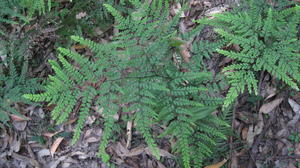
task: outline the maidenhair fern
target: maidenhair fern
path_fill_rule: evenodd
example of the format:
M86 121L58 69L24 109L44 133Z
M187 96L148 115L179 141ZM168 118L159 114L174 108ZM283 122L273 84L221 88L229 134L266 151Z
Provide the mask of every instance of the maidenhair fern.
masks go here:
M207 84L211 77L210 73L197 70L182 71L181 64L174 64L173 55L181 49L173 43L178 35L176 28L180 14L169 20L169 2L161 0L155 0L150 3L131 0L134 10L131 14L125 17L109 4L104 5L114 17L118 23L116 27L119 31L112 42L99 44L76 36L70 37L75 41L93 50L94 56L90 58L64 48L59 48L58 61L49 61L55 74L49 76L50 82L47 83L43 92L38 94L26 94L25 97L34 101L45 101L56 105L51 114L52 118L59 124L65 122L71 112L78 111L78 119L75 128L72 142L73 144L79 139L87 117L91 111L92 107L100 112L104 122L104 129L98 153L104 162L109 162L110 158L106 152L106 148L117 128L117 123L114 116L120 112L130 112L135 128L143 137L155 156L159 157L155 139L159 137L154 137L152 131L152 125L165 125L166 129L161 137L170 137L177 142L173 149L182 159L185 168L202 166L202 161L213 153L210 149L215 145L215 138L227 138L217 129L228 125L212 114L223 100L208 96Z
M223 55L232 58L234 62L223 69L228 79L231 86L224 102L224 107L228 107L237 97L241 93L243 93L246 89L251 93L258 94L258 73L264 71L268 72L294 89L299 90L298 85L300 81L300 59L299 55L300 43L297 38L298 26L300 22L300 6L294 6L286 8L275 8L262 1L255 1L251 0L248 4L247 8L242 11L215 15L215 18L211 20L203 20L198 22L211 25L216 27L215 31L223 37L227 44L227 46L233 45L237 46L235 51L222 48L216 50Z

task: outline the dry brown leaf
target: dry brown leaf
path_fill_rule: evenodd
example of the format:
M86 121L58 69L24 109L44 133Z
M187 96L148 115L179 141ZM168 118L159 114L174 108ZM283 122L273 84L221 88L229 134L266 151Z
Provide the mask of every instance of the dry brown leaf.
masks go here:
M142 146L138 146L140 147L137 147L131 150L127 153L125 153L121 156L129 157L136 156L142 154L145 150L146 149Z
M27 121L13 121L13 125L16 130L20 131L24 131L27 125Z
M87 13L85 12L80 12L76 15L76 19L78 19L78 20L83 18L83 17L87 16Z
M48 132L43 134L44 136L50 138L59 133L63 131L56 131L58 132L50 133Z
M31 120L31 118L23 116L22 117L14 114L11 114L10 116L13 121L26 121Z
M77 44L79 45L73 45L72 47L77 50L84 49L88 47L85 45L81 45Z
M180 3L177 3L177 4L171 7L171 14L174 16L180 12L181 12L181 8L182 8ZM181 18L185 17L185 15L183 11L180 16Z
M123 157L123 155L129 152L129 150L124 147L119 141L117 144L115 144L112 146L114 150L118 156Z
M184 62L189 63L190 61L190 57L191 57L190 53L188 49L189 47L189 43L186 43L180 46L180 54L182 55Z
M157 161L157 164L158 168L166 168L161 162Z
M51 156L53 157L55 152L56 152L57 149L60 144L64 138L62 137L58 137L54 142L51 147L50 150Z
M10 143L9 141L10 149L11 151L18 152L20 151L21 143L21 141L18 137L16 133L13 138L14 139L11 139Z
M37 168L41 168L41 166L35 159L24 156L21 155L13 152L11 156L14 158L17 158L15 159L20 160L27 163L32 165L33 167Z
M248 127L244 127L242 130L242 139L245 140L247 139L247 136L249 128Z
M75 118L71 119L63 124L64 126L67 125L74 123L74 122L78 119Z
M90 143L92 143L100 141L100 137L90 137L86 139L85 142Z
M239 168L238 163L238 156L236 155L239 155L235 152L234 152L232 157L231 158L230 168Z
M44 149L40 150L37 154L39 158L40 156L40 158L44 156L49 156L50 154L50 150L48 149Z
M229 7L228 5L222 5L224 6L215 7L210 9L205 12L205 16L207 16L211 18L212 20L214 18L213 15L225 12Z
M227 159L224 159L224 160L215 164L204 167L205 168L221 168L227 161Z
M52 168L57 168L57 167L61 162L67 158L67 156L61 156L61 157L53 161L51 161L48 165L47 163L47 167Z
M296 114L300 114L300 105L292 99L288 99L288 101L293 110Z
M250 147L253 143L254 139L255 136L260 134L262 132L264 125L262 113L260 112L258 115L258 122L256 126L254 128L254 125L250 125L249 128L247 135L247 142Z
M174 155L173 155L167 151L162 149L158 149L159 153L160 156L163 157L174 158ZM152 153L151 149L148 147L146 149L145 147L145 152L149 155L153 155L154 156Z
M96 121L96 117L93 115L89 116L86 118L86 123L87 125L91 125Z
M265 114L267 114L271 112L273 110L278 106L280 105L283 100L282 98L277 98L279 99L276 99L270 102L263 105L262 106L259 111Z

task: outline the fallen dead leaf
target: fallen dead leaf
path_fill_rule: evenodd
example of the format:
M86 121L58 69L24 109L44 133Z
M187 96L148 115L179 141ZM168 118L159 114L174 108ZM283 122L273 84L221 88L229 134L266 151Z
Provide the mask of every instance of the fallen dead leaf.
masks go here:
M96 118L94 115L90 115L92 116L88 116L86 120L86 124L89 125L91 125L95 122Z
M294 152L296 155L300 155L300 143L298 142L299 143L295 144Z
M123 154L122 157L129 157L136 156L142 154L145 150L146 149L142 146L139 146L135 148L126 153Z
M187 44L184 44L180 46L180 54L182 55L184 62L189 63L190 61L190 57L191 57L190 53L188 49L189 48L189 44L185 43Z
M249 128L248 127L244 127L242 130L242 139L245 140L247 139L247 136Z
M13 125L16 130L20 131L24 131L27 125L27 121L23 120L25 121L13 121Z
M227 161L227 159L224 159L224 160L215 164L204 167L205 168L221 168Z
M157 161L157 164L158 168L166 168L161 162Z
M288 101L293 110L296 114L300 114L300 105L297 103L292 99L288 99Z
M112 146L117 155L121 157L125 154L123 153L127 153L130 151L124 147L119 141L117 144L115 144Z
M176 157L167 151L162 149L158 149L159 153L159 155L162 157L173 158ZM152 153L151 149L148 147L146 149L145 147L145 152L149 155L155 156L152 154Z
M232 157L231 158L230 168L239 168L238 163L238 154L235 152L234 152Z
M50 150L48 149L44 149L40 150L37 154L39 158L40 156L40 158L44 156L49 156L50 154Z
M20 155L16 153L12 153L12 157L18 160L20 160L27 163L31 164L32 166L36 168L40 168L41 166L35 159Z
M292 119L292 120L289 121L287 125L290 126L294 125L299 121L300 117L300 105L297 103L292 99L288 99L288 101L293 110L296 114Z
M273 110L278 106L280 105L283 100L282 98L277 98L279 99L276 99L270 102L263 105L262 106L259 111L265 114L267 114L271 112Z
M46 137L50 138L59 133L63 131L56 131L58 132L50 133L44 133L43 135Z
M10 149L15 152L19 152L20 150L21 145L21 141L18 137L16 133L13 138L9 143L10 143Z
M181 9L182 7L180 3L175 4L177 5L172 6L171 10L171 14L174 16L180 12L181 12ZM183 11L180 16L181 18L185 17L185 15Z
M210 8L212 6L211 2L208 1L204 1L203 3L206 7Z
M211 18L213 18L213 15L216 14L225 12L229 7L228 5L222 5L224 6L215 7L210 9L205 12L205 16L207 16Z
M84 49L88 47L85 45L80 45L78 44L76 45L71 46L76 50Z
M61 157L57 159L54 161L50 162L47 166L47 167L52 168L57 168L57 167L61 162L67 158L67 156L61 156Z
M88 154L85 153L80 151L75 151L77 152L73 152L72 151L71 156L77 156L80 160L84 160L88 158L89 157Z
M263 122L263 118L262 113L259 113L258 118L259 116L258 121L258 122L256 126L252 125L250 125L248 131L247 136L247 140L246 140L249 146L253 146L252 145L254 141L254 138L255 136L260 134L262 132L264 124Z
M50 153L53 158L54 154L56 151L58 147L64 138L62 137L58 137L54 142L51 147L50 149Z
M10 116L13 121L27 121L32 119L30 118L25 116L21 116L23 117L13 114L10 115Z
M86 137L85 142L90 143L92 143L100 141L101 138L100 137L96 137L92 136L87 138Z
M86 16L87 16L87 13L85 12L80 12L76 15L76 19L81 19Z
M294 164L293 162L289 162L288 168L297 168Z

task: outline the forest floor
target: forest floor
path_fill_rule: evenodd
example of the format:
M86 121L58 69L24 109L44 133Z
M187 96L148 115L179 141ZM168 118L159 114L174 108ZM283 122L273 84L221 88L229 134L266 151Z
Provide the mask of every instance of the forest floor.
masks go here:
M232 123L233 134L228 138L228 153L227 157L218 156L211 162L216 163L226 160L224 167L233 168L300 168L300 92L299 92L290 97L285 89L276 89L275 86L276 81L267 74L261 74L260 85L260 96L255 97L245 94L239 97L233 110ZM63 125L55 126L50 119L49 112L53 107L41 106L31 106L20 104L18 107L24 116L27 116L28 120L17 117L12 117L12 127L1 128L0 137L0 168L29 168L33 167L48 168L107 168L96 155L102 131L101 125L97 119L97 115L91 115L87 120L83 135L76 145L70 146L71 134L74 127L75 117ZM130 132L135 139L131 144L131 149L126 148L127 137L126 133L118 135L118 141L109 145L107 149L112 156L111 160L119 168L175 168L179 167L175 162L174 157L171 153L171 145L166 141L159 142L160 153L165 158L159 162L152 156L144 142L137 137L137 133ZM36 23L23 29L17 29L18 33L21 33L27 29L40 29L41 33L32 35L31 40L37 45L30 50L36 55L40 55L39 60L46 62L35 69L31 69L31 73L43 78L50 74L51 70L46 60L55 57L54 51L55 47L54 42L59 38L56 33L56 29L50 26L41 28L37 19ZM192 0L179 25L180 31L184 32L189 30L195 26L194 19L198 19L215 12L222 12L226 10L230 10L230 5L221 0L216 0L198 1ZM207 66L214 73L232 60L216 54L211 59L206 61ZM195 40L210 40L214 38L214 32L209 28L205 28ZM106 35L93 40L100 41L104 41L111 38L108 31ZM173 5L171 12L175 10L179 6ZM210 168L219 168L215 164L215 167L207 167ZM127 128L131 127L129 122Z

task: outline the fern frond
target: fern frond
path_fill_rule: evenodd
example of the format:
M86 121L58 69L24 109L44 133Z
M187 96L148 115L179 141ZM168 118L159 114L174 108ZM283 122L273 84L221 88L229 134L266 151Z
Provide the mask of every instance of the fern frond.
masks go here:
M275 77L279 79L292 88L298 90L300 68L298 63L300 60L298 56L296 56L299 51L299 40L296 40L298 31L296 27L299 23L300 11L298 6L283 8L283 6L277 7L271 6L263 1L255 1L251 0L246 4L246 8L242 8L238 11L235 12L216 15L215 19L211 20L198 21L216 27L215 31L222 36L228 45L236 44L239 48L239 51L230 51L222 49L217 49L218 52L223 55L234 59L234 63L222 69L224 70L231 86L224 102L224 108L228 107L235 99L239 94L243 93L246 89L251 93L258 94L257 88L258 83L257 74L262 71L266 71Z

